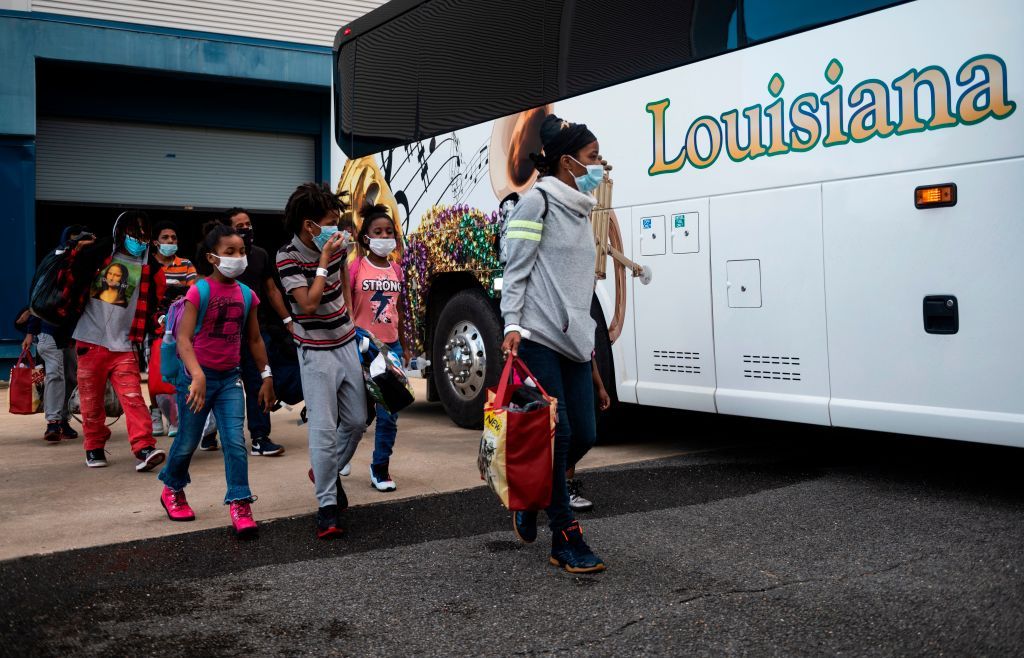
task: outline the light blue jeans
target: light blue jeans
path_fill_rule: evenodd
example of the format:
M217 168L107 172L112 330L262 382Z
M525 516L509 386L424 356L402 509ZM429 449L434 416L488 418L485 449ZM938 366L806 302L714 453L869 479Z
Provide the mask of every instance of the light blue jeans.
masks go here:
M193 412L186 403L191 377L185 372L178 387L178 409L179 429L170 449L166 465L159 474L159 479L172 489L181 490L191 482L188 471L191 459L201 440L205 423L212 410L217 418L225 467L227 490L224 500L225 504L236 501L249 500L253 497L248 484L247 455L243 432L245 405L243 386L238 368L226 371L217 371L203 368L206 378L206 394L204 407L197 412Z

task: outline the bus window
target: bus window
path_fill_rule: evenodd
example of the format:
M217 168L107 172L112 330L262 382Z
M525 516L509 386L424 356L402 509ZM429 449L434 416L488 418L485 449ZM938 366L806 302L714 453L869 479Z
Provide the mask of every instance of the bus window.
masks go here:
M560 78L562 95L573 96L678 66L694 59L691 41L694 0L680 0L657 4L657 10L637 10L644 5L620 0L588 0L584 2L565 2L566 9L571 8L571 16L564 16L561 50L564 64Z
M702 59L720 54L738 47L737 14L737 0L697 0L694 4L694 14L691 39L695 58Z
M657 4L657 9L637 9L637 4L613 0L524 0L488 4L484 11L477 0L428 0L349 39L341 45L336 58L336 140L349 157L360 157L669 69L725 52L736 44L736 0L680 0Z
M747 42L755 42L826 24L900 3L899 0L744 0L742 4L745 24Z
M336 130L337 142L350 157L359 157L545 104L557 98L556 76L561 3L548 0L521 0L489 4L484 11L476 0L430 0L347 41L337 54L336 106L340 115Z
M431 82L419 84L419 130L421 139L546 104L556 97L557 41L562 3L545 0L517 0L513 2L481 3L477 0L434 0L421 5L415 12L423 34L436 35L440 38L420 38L415 46L413 55L421 80Z

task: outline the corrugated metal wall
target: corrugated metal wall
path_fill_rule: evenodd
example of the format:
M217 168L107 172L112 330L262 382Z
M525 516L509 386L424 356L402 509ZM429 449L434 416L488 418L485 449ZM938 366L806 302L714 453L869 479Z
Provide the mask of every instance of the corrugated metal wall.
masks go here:
M33 11L53 13L182 29L202 31L317 45L332 46L335 33L341 26L383 4L384 0L317 0L276 2L261 0L32 0L31 7Z
M37 200L112 204L133 204L177 207L220 208L236 205L261 210L282 210L296 185L314 179L315 151L314 138L305 136L170 126L39 118L37 138Z

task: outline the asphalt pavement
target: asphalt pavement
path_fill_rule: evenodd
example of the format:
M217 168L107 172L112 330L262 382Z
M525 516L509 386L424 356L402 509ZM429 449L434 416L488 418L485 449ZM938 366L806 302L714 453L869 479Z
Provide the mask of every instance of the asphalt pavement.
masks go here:
M508 519L488 490L480 488L353 508L347 515L348 536L330 543L315 540L310 515L263 522L259 540L238 543L223 528L0 562L0 652L6 655L206 656L211 655L506 655L519 654L618 655L1020 655L1024 644L1024 488L1021 484L1024 450L742 421L720 422L723 450L587 472L587 495L595 500L596 511L580 516L589 542L610 567L603 575L573 576L548 565L549 532L527 547L515 542Z

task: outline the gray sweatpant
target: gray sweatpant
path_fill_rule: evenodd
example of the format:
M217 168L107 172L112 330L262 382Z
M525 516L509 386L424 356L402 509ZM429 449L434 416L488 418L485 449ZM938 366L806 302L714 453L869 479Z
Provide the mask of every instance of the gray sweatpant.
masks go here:
M77 383L77 355L73 345L63 348L58 347L53 337L47 334L39 334L37 345L37 351L45 366L45 374L43 398L45 418L47 422L68 421L68 401Z
M320 507L337 504L337 480L340 469L350 461L365 430L367 410L365 385L355 340L330 351L299 348L301 381L307 412L310 457L315 479L315 492Z

